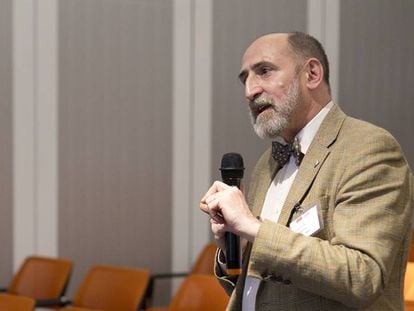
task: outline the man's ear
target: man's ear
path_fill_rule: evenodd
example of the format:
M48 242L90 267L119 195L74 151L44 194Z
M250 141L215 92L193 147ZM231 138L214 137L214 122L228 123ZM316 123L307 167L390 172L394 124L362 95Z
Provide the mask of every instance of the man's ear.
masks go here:
M322 83L324 75L324 71L322 65L319 60L315 58L312 58L308 60L306 66L305 64L305 68L306 86L311 90L315 89Z

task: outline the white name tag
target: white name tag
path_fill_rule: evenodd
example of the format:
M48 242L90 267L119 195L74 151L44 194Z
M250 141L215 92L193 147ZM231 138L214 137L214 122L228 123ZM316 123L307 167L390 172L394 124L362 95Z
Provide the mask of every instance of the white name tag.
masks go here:
M300 233L307 236L311 236L317 232L321 229L321 223L319 218L317 206L315 205L304 212L303 214L292 220L289 226L291 230L297 233Z

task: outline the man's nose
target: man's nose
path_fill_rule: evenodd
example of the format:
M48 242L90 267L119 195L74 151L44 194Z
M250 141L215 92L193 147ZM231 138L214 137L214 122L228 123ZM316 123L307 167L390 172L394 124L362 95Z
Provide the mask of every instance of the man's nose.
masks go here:
M262 86L256 81L255 77L249 77L245 82L245 97L248 101L252 101L260 95L263 91Z

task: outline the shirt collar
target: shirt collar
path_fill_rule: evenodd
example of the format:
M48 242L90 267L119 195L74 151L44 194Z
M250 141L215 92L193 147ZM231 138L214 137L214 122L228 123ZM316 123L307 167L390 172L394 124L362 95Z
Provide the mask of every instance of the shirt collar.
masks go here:
M308 122L304 128L297 134L298 139L301 146L301 150L305 155L309 147L319 128L322 122L334 104L331 100L327 105L324 106L321 110L312 120Z

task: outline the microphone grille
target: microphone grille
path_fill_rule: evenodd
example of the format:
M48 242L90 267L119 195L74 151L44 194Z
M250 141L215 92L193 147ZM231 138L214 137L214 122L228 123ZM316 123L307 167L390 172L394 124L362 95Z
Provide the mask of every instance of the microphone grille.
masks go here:
M238 153L227 153L223 155L221 162L221 166L220 170L221 170L222 177L229 178L242 178L244 173L244 165L242 156Z

